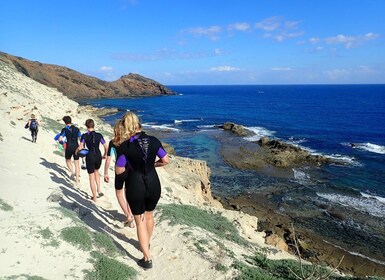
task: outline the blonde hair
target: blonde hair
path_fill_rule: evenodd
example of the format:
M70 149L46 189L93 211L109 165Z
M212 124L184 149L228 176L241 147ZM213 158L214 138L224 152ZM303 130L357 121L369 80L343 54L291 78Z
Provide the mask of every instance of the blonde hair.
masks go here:
M119 146L125 139L124 134L125 136L125 130L123 125L123 121L121 120L117 120L114 126L114 139L113 137L112 142L115 146Z
M138 129L142 128L138 117L135 113L131 112L128 112L123 116L122 121L124 128L125 134L129 137L127 138L131 137L137 133Z

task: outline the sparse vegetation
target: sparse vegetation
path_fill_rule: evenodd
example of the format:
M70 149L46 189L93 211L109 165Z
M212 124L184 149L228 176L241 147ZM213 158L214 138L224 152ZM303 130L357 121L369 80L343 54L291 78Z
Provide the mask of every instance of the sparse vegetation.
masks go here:
M13 207L0 198L0 209L4 211L12 211L13 209Z
M90 251L92 248L92 240L90 234L90 233L87 229L82 226L76 226L72 227L64 228L61 232L62 239L76 246L81 249L86 251Z
M45 280L47 279L39 276L38 276L23 274L19 274L21 275L17 275L7 276L1 279L11 280L15 279L20 280Z
M13 121L10 122L12 126L16 126L16 123Z
M120 262L113 259L107 257L97 252L91 252L91 257L90 261L94 264L94 271L86 271L85 280L112 280L131 279L135 279L138 273L132 268Z
M59 242L59 241L55 239L53 234L49 228L45 228L47 229L39 230L38 233L44 238L46 242L42 245L47 246L58 247L60 243Z
M249 243L240 236L237 229L228 219L224 217L219 213L214 212L210 213L204 210L198 208L194 206L186 205L169 204L165 204L158 207L162 210L161 220L169 220L172 225L177 224L186 225L190 227L199 227L214 234L221 239L226 239L234 242L241 245L246 245Z
M57 121L47 117L45 117L43 115L42 120L44 124L44 128L49 131L60 132L63 127L64 127L64 122L63 124Z
M103 253L109 256L114 256L119 253L119 251L116 246L114 242L111 237L104 233L95 233L94 236L94 241L97 248L103 252L101 253Z

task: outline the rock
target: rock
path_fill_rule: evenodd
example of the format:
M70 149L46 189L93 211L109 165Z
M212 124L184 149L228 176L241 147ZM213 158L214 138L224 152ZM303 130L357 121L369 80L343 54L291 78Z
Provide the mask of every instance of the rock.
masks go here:
M285 241L281 237L276 234L273 233L265 238L265 243L269 245L271 245L283 251L284 251L288 252L289 250L288 246Z
M238 136L245 136L252 135L252 132L246 129L244 126L240 125L230 122L225 122L223 126L219 126L219 127L224 129L225 130L230 131Z

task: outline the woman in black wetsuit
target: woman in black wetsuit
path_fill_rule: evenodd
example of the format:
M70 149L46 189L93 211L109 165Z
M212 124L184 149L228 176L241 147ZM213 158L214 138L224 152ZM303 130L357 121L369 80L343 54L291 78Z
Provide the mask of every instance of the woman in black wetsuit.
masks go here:
M153 232L154 226L153 212L160 198L161 192L161 185L155 167L163 166L169 163L169 159L167 154L163 148L161 142L155 137L147 135L139 129L141 126L137 115L132 112L127 112L122 119L126 134L130 138L121 144L122 152L125 156L127 160L126 168L129 169L128 175L126 181L126 199L130 206L136 223L138 239L143 256L143 258L138 261L138 265L147 269L152 267L152 261L150 253L150 240Z

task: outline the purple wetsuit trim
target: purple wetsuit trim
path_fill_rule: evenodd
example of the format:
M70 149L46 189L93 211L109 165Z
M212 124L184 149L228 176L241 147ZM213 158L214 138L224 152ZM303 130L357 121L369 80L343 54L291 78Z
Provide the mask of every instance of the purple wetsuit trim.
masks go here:
M116 161L116 166L121 167L125 167L127 162L126 157L124 155L120 155Z

